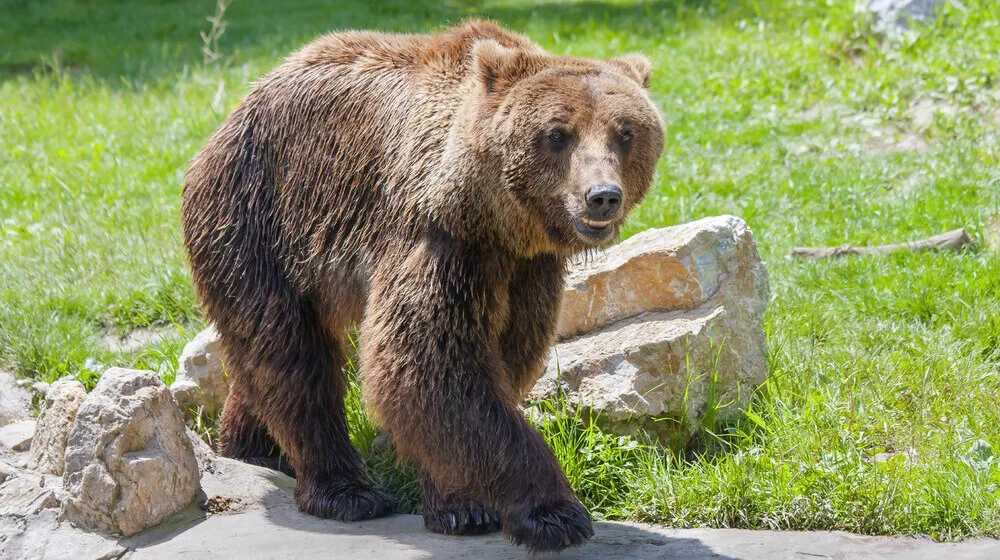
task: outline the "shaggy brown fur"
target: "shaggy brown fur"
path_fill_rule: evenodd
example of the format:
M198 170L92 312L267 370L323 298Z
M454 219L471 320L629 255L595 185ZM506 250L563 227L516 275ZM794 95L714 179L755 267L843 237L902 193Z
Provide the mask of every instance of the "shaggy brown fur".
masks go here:
M559 549L582 542L593 533L589 515L576 498L550 449L525 419L517 403L541 372L553 335L567 257L610 242L630 209L644 197L663 146L663 123L644 89L651 66L638 54L604 62L549 55L523 37L486 22L474 21L434 36L343 32L320 37L263 78L193 160L182 197L185 239L199 296L221 335L232 386L223 417L221 445L226 455L273 466L281 449L297 476L296 501L302 511L343 520L365 519L390 513L397 507L392 496L372 485L348 437L344 406L345 330L361 320L366 401L381 424L393 433L398 452L420 465L427 528L456 535L501 529L514 541L535 550Z

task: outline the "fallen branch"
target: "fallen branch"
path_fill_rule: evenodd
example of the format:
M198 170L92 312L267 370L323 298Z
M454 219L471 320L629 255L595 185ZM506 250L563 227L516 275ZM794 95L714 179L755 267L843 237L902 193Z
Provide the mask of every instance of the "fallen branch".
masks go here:
M813 259L868 254L883 254L905 250L909 251L948 250L956 251L973 244L973 241L964 228L960 228L928 238L912 242L886 245L859 247L854 247L848 244L835 247L798 247L791 250L789 257L809 259Z

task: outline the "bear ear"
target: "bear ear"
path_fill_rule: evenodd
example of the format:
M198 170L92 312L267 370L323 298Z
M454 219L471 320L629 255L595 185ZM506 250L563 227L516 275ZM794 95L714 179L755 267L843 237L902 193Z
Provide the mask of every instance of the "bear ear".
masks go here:
M492 93L500 89L508 87L518 80L538 70L539 62L535 56L520 49L508 48L491 39L476 41L471 50L472 67L477 74L487 93Z
M608 60L608 62L640 84L644 88L648 88L650 78L652 70L652 63L645 55L637 53L632 53L620 57L616 57Z

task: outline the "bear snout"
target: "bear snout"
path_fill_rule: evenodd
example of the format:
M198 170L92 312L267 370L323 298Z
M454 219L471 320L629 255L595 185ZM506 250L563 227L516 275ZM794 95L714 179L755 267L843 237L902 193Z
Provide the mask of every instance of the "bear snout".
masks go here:
M587 217L591 220L602 222L610 221L618 217L620 212L623 195L621 189L617 185L609 184L599 184L589 189L585 195L587 211Z

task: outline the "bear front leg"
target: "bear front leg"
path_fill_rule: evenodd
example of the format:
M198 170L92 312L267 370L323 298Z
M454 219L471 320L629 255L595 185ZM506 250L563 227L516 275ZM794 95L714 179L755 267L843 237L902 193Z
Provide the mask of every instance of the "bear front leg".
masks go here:
M563 260L551 254L542 254L530 259L519 259L508 287L508 314L507 325L501 336L500 344L503 357L512 386L517 393L518 400L522 402L544 371L548 355L554 341L564 283L565 268Z
M507 290L514 262L483 247L469 246L433 229L427 238L403 255L386 258L374 273L363 332L364 345L363 362L367 400L383 426L391 430L399 455L415 460L440 494L462 496L481 502L499 514L503 531L513 541L535 551L558 550L581 543L594 534L589 514L578 501L551 450L537 431L527 422L517 404L517 395L508 378L499 346L500 335L506 323Z

